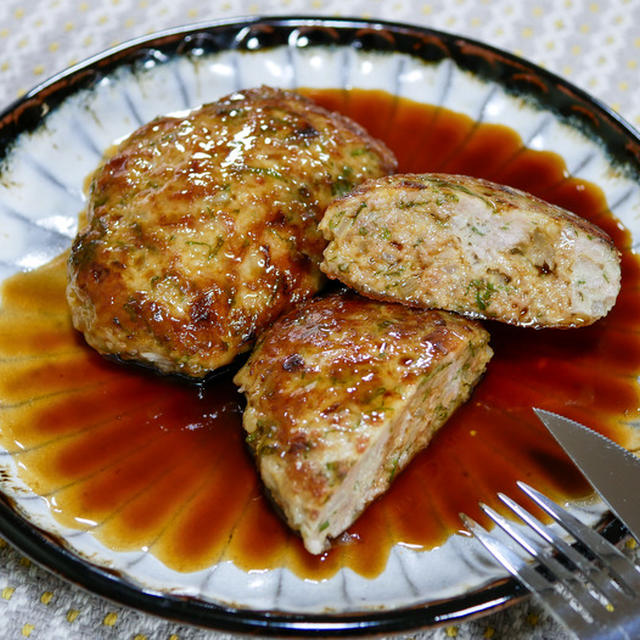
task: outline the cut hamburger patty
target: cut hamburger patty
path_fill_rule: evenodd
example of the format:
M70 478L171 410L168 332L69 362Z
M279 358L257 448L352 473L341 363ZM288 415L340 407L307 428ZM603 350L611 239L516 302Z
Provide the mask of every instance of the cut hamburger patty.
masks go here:
M295 93L263 87L233 94L182 117L161 117L140 128L110 153L92 177L86 222L73 243L69 266L68 297L75 327L83 332L88 343L100 352L150 363L164 372L177 372L198 377L231 361L238 353L249 349L256 334L282 312L317 291L323 280L318 266L326 243L316 226L330 200L364 180L395 170L395 160L390 151L351 120L327 111Z
M365 182L350 194L333 202L327 210L320 227L329 243L321 267L326 274L371 297L401 302L416 307L445 309L480 318L489 318L516 325L540 327L571 327L587 325L607 314L614 304L620 287L620 265L618 252L610 239L601 229L572 213L516 189L465 176L440 174L398 175Z
M353 293L340 292L306 302L278 320L262 337L252 355L234 379L248 397L243 424L261 476L274 501L280 506L290 527L300 532L307 550L316 555L326 549L329 540L344 531L374 498L386 490L396 475L428 441L459 405L466 401L492 355L487 333L478 323L444 311L426 311L365 299Z

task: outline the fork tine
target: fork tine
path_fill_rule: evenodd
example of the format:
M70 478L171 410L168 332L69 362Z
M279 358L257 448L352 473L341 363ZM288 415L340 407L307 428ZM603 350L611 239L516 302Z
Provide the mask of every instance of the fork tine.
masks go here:
M512 551L497 540L475 521L465 514L461 513L460 517L465 526L510 573L515 576L519 576L521 571L530 566L525 561ZM539 572L534 572L535 576L532 576L532 589L544 589L550 584Z
M506 533L528 553L550 572L572 595L588 613L589 617L593 619L598 615L598 611L603 606L581 582L576 575L570 571L553 557L537 549L526 540L523 536L513 525L487 505L481 504L481 509Z
M640 569L631 562L614 546L594 530L586 526L574 517L538 491L523 482L517 482L518 486L537 504L576 539L591 551L603 565L611 570L616 580L629 592L636 594L640 593Z
M557 593L549 580L507 547L497 540L475 521L464 514L459 515L465 526L493 557L539 599L559 622L574 633L576 637L584 639L589 638L594 628L568 601Z
M516 502L504 494L499 492L498 497L512 511L527 524L541 537L563 555L578 569L585 575L601 594L611 601L618 597L620 592L632 598L633 593L624 588L616 582L614 582L581 554Z

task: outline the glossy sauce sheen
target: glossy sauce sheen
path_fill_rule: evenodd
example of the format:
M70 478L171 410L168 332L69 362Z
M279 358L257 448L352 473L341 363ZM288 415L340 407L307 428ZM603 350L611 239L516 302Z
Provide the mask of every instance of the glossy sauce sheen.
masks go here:
M141 127L118 146L94 174L87 203L87 223L72 244L68 294L75 326L82 331L88 343L102 353L117 354L123 359L150 361L163 372L199 377L233 361L238 354L249 351L253 337L299 301L316 293L323 283L319 265L325 243L317 225L333 196L366 179L381 176L395 168L395 160L387 149L334 112L329 113L295 93L262 87L227 97L180 117L158 118Z
M534 331L487 323L495 355L472 397L396 480L389 492L371 506L329 552L316 558L306 553L297 537L281 522L264 495L243 441L241 418L243 401L226 373L199 387L104 360L91 350L71 327L64 292L66 282L65 256L34 272L17 275L5 283L0 328L0 402L8 407L1 410L0 444L12 453L25 482L47 499L61 524L92 531L109 548L130 551L147 548L173 570L193 571L227 559L248 571L285 566L304 578L325 579L344 566L370 578L384 569L390 549L395 542L426 549L439 544L460 527L459 511L485 522L476 505L480 500L496 506L496 491L515 494L514 481L523 479L559 499L589 495L588 486L530 411L533 405L582 421L625 444L631 440L619 422L637 418L640 399L635 377L640 370L639 261L630 249L630 236L609 213L601 190L593 184L567 177L564 161L555 154L524 149L516 132L504 126L476 123L466 116L392 97L380 92L327 90L307 92L323 105L353 117L396 151L400 171L443 171L474 175L521 188L590 219L607 231L623 254L623 285L616 307L605 319L583 329Z

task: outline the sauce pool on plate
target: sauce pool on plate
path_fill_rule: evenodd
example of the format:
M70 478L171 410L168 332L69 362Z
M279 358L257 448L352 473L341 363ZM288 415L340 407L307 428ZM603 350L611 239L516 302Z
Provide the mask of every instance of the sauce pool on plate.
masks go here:
M385 496L373 503L328 553L312 557L281 521L264 494L243 440L241 421L243 401L231 380L233 371L213 378L206 385L194 385L105 360L87 346L71 325L65 296L66 254L35 271L16 275L5 282L0 320L0 445L10 451L24 481L47 500L57 520L68 526L92 531L101 542L114 550L133 551L146 548L169 567L179 571L194 571L228 559L247 571L285 566L304 578L323 580L345 566L368 578L381 573L394 543L428 550L460 528L459 511L486 522L476 505L480 500L496 506L495 492L514 492L516 480L525 480L559 500L589 496L589 487L531 412L535 405L583 422L625 444L631 436L622 423L637 419L640 395L636 377L640 370L640 262L631 249L631 236L611 215L598 186L568 176L564 161L556 154L525 149L517 133L505 126L475 122L466 116L375 91L306 90L318 103L349 115L390 146L397 155L401 172L439 171L468 174L523 189L593 221L611 235L622 254L622 289L612 313L592 326L574 330L528 330L487 322L495 355L473 395L399 477Z

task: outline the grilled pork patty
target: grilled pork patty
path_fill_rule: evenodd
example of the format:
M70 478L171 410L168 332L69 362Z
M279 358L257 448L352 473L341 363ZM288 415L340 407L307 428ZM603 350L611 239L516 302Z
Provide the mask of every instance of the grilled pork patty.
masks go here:
M83 332L88 343L100 352L149 363L163 371L199 377L231 361L237 354L250 348L255 335L281 313L318 290L324 280L318 266L326 243L316 227L329 201L366 179L394 171L396 161L390 151L351 120L322 108L296 93L264 87L235 93L181 117L161 117L139 128L107 156L92 178L86 222L74 241L70 259L67 295L75 327Z
M415 307L445 309L480 318L489 318L516 325L540 327L572 327L588 325L608 313L614 304L620 287L620 258L612 240L599 228L574 214L521 191L472 177L441 174L399 174L365 182L350 194L335 201L328 207L320 227L329 243L324 253L323 272L368 296L405 303Z
M328 540L343 532L375 497L387 490L397 473L419 452L459 405L466 401L492 355L487 333L478 323L444 311L426 311L365 299L353 293L340 292L308 301L281 318L263 335L249 359L233 380L248 397L243 422L261 477L274 500L281 508L290 527L300 532L307 550L316 555L327 548Z

